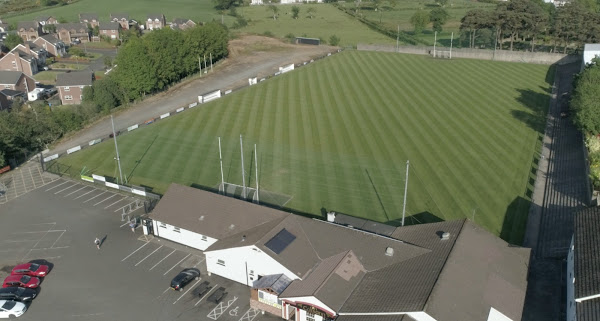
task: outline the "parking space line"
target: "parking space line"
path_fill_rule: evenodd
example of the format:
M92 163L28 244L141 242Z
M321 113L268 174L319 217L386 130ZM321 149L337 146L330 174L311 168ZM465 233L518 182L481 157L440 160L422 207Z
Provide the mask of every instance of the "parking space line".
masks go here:
M61 234L52 245L51 248L54 248L54 246L63 235L66 231L66 230L61 233Z
M214 286L201 298L200 299L194 306L196 306L206 297L214 290L217 289L219 284L217 284Z
M87 187L87 186L84 185L84 186L79 189L76 190L64 196L65 197L66 197L73 194L74 193L75 193Z
M177 251L175 250L174 250L166 256L153 266L148 270L151 271L153 269L163 261L175 252Z
M245 320L249 321L253 321L259 313L261 311L257 309L251 307L239 320L240 321L245 321Z
M199 264L203 262L204 260L204 258L200 257L199 256L200 260L192 267L194 268Z
M176 264L163 274L164 275L166 275L168 273L179 264L185 260L185 259L191 255L191 253L190 253L178 262Z
M189 287L189 289L182 294L178 299L173 302L173 304L175 304L185 295L193 288L203 279L201 278L199 278L195 284L193 286Z
M124 261L135 253L148 244L150 243L148 242L147 242L133 252L123 259L122 262Z
M171 289L173 288L169 287L164 291L163 292L162 294L166 293L166 292Z
M63 246L61 247L51 247L47 248L31 249L34 250L46 250L63 249L71 247L69 246Z
M114 195L110 196L107 198L99 202L98 202L92 206L95 206L115 196L116 196L116 194L112 194Z
M14 243L31 242L35 242L39 240L4 240L1 242L6 243Z
M140 261L139 262L134 265L137 266L145 260L152 255L161 248L164 246L162 244L160 247L156 249Z
M69 182L68 181L64 181L63 183L56 185L46 190L47 191L49 191L55 188L65 184Z
M92 192L96 190L96 188L92 188L91 190L73 199L75 200Z
M37 188L35 182L35 181L31 172L31 168L29 166L28 171L29 169L30 176L32 180L34 187L34 189Z
M36 247L43 238L47 235L50 230L49 228L48 232L47 232L39 239L38 240L34 246L28 251L26 255L24 255L22 259L20 260L22 260L28 255L29 255L30 252L31 254L32 249L36 248Z
M48 231L36 231L18 232L14 232L10 234L37 234L41 233L56 232L63 232L66 230L50 230Z
M40 169L39 165L38 167L36 167L38 171L40 177L42 181L42 186L47 184L45 182L45 181L42 174L40 170Z
M28 192L28 190L25 182L23 172L21 168L19 171L21 175L23 183L25 190L25 192Z
M117 203L122 201L123 200L127 198L127 196L123 198L105 207L104 209L106 209L111 206Z
M106 191L103 192L83 202L84 203L85 203L97 197L106 193L108 192Z
M71 188L79 184L76 183L63 189L59 191L54 193L55 194L61 193L61 192Z

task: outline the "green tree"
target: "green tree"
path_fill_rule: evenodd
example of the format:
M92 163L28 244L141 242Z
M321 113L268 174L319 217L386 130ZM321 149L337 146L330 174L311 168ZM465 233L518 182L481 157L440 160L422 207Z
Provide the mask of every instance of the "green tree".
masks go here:
M443 26L447 21L449 17L449 15L445 9L443 8L436 8L430 11L430 21L432 22L433 30L434 31L441 32L443 28Z
M311 6L307 9L307 13L310 19L311 19L315 16L317 11L316 8Z
M420 34L430 22L430 17L429 13L423 10L418 10L412 15L410 19L410 23L413 25L415 35L416 34Z
M339 42L340 42L340 38L335 35L332 35L329 39L329 44L332 46L338 46Z
M105 56L103 60L103 61L105 68L111 68L113 65L113 61L111 57L109 56Z
M128 100L134 100L139 98L146 94L154 91L157 87L157 79L154 73L155 70L150 61L146 46L140 38L133 38L122 46L115 60L115 64L118 66L115 71L115 79L121 88L125 91L125 95Z
M274 20L278 19L277 18L277 15L279 11L279 9L276 5L272 4L267 7L267 11L271 12Z
M297 6L292 6L291 10L292 12L292 18L294 19L298 19L300 10L301 9Z
M11 50L18 45L23 43L23 39L17 34L15 34L11 33L10 35L9 33L4 41L4 46L5 46L10 50Z
M435 0L435 1L440 7L444 7L448 2L448 0Z
M98 106L98 108L104 112L107 112L116 107L122 104L124 100L123 94L118 85L111 76L107 76L94 82L93 86L93 94L92 99L94 103Z
M154 70L153 73L156 77L157 84L157 89L161 90L171 83L180 79L184 74L184 69L183 60L185 55L178 51L183 50L184 38L182 33L168 28L163 28L156 30L142 38L147 49L150 64Z
M63 17L60 17L57 19L58 23L64 24L62 23L67 23L68 21L67 19Z
M231 7L238 6L242 4L242 1L238 0L213 0L215 4L215 8L218 10L227 10L231 8Z
M596 135L600 133L600 101L598 98L600 94L600 86L597 85L600 83L600 59L596 58L576 77L574 84L574 91L570 106L574 112L573 122L578 129L585 133Z
M467 12L461 20L461 24L460 28L461 32L468 33L469 48L474 48L475 46L476 39L480 30L489 28L493 27L494 23L492 19L492 15L487 11L480 9L474 9Z

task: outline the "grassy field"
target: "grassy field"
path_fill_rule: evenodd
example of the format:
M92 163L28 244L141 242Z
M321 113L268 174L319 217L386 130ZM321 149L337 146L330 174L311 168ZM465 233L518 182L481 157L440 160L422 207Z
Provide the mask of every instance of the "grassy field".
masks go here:
M118 137L123 170L131 184L150 186L157 192L164 192L170 182L213 188L220 182L217 136L222 137L225 181L242 185L239 136L244 134L246 182L254 186L253 144L258 144L258 170L261 189L288 195L292 198L285 206L296 211L322 216L323 211L336 211L398 225L402 214L406 161L410 160L407 206L408 224L468 217L509 241L520 244L525 226L536 165L535 155L539 149L553 73L548 66L471 60L437 60L424 56L368 52L346 51L252 87L244 89L166 120ZM87 172L114 177L118 175L112 140L59 159L63 169L70 165L71 173L79 173L85 166Z
M299 19L293 19L291 10L294 5L279 5L279 17L275 21L267 6L254 6L238 9L238 13L250 20L249 25L239 30L243 32L248 32L260 34L267 32L271 33L277 37L282 38L289 34L296 36L304 36L314 38L321 38L328 42L332 35L339 37L341 46L354 46L359 43L395 44L395 40L372 30L360 22L329 4L296 4L300 9ZM316 10L312 19L308 17L307 10L312 7Z

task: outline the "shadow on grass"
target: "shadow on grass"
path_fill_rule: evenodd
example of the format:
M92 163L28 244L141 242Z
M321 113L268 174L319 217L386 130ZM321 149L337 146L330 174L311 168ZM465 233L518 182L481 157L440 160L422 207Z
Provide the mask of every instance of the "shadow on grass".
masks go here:
M514 118L523 122L529 127L539 133L543 133L545 128L546 117L549 104L549 94L537 92L527 89L519 89L520 96L516 100L530 111L516 110L512 110L511 113Z
M148 146L142 155L139 159L135 161L135 165L127 177L126 176L127 181L130 181L132 176L134 172L138 166L142 161L148 152L155 142L158 136L157 134L152 141Z
M405 226L412 225L427 223L433 223L445 221L439 217L428 211L426 211L405 217ZM398 219L386 222L386 224L396 226L401 226L401 219Z
M501 238L510 244L521 245L523 241L524 235L526 228L529 209L531 205L531 201L519 196L510 203L506 210L502 227L500 234Z

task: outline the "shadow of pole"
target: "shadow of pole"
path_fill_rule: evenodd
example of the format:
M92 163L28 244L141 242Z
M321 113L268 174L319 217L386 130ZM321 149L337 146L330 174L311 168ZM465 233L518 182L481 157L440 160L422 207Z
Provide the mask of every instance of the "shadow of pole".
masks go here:
M154 138L140 158L140 159L137 160L135 165L127 177L126 178L129 182L134 172L138 166L142 161L146 155L149 150L155 142L158 136L158 135L154 137Z
M375 193L382 209L383 209L384 215L385 215L387 220L389 221L390 219L388 215L384 205L377 190L371 177L370 174L366 168L365 171L367 175Z

